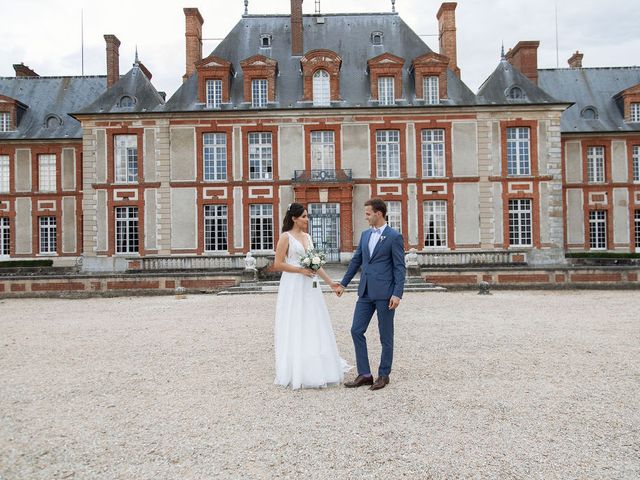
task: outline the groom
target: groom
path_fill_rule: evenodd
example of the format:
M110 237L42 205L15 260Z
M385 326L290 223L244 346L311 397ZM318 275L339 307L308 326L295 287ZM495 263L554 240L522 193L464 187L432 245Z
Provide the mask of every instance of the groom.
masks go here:
M355 348L358 375L356 379L345 383L345 387L352 388L370 384L370 390L380 390L388 384L392 363L393 351L394 313L401 300L405 279L404 241L401 235L387 225L385 219L387 210L386 205L381 199L370 199L365 204L365 216L371 228L363 232L358 246L336 293L340 297L360 267L361 269L360 281L351 332ZM378 377L374 382L369 363L365 334L375 311L377 313L379 332L382 349L381 359L378 371Z

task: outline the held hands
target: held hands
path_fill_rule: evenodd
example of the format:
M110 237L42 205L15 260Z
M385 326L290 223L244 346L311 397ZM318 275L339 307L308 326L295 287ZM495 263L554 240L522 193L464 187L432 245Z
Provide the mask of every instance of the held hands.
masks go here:
M344 292L345 288L338 282L333 282L331 286L331 287L335 294L339 297L341 297Z

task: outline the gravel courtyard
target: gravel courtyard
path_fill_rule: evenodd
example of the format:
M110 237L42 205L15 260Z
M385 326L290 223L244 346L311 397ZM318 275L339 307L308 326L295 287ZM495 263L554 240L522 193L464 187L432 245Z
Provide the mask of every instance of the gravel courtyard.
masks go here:
M274 295L234 296L143 297L81 300L0 299L0 480L65 479L123 479L306 478L457 479L461 478L572 479L640 479L640 296L637 291L496 291L490 297L468 292L406 294L396 318L396 352L390 386L378 392L340 387L292 392L272 385ZM349 363L355 362L349 330L355 294L346 294L340 299L326 294L340 350ZM375 318L368 337L375 366L379 352Z

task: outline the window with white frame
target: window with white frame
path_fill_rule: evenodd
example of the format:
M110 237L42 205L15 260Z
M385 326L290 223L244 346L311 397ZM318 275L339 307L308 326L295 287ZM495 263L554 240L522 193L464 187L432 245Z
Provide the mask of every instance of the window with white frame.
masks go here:
M251 85L252 83L252 107L266 107L267 103L267 79L253 79Z
M402 233L402 205L400 201L386 201L387 211L387 222L390 227L399 232Z
M605 180L605 150L603 146L591 146L587 148L587 160L588 182L595 183L603 183Z
M607 246L607 240L606 211L602 210L593 210L589 212L589 235L590 249L595 250L606 250Z
M634 217L635 223L635 246L636 250L640 250L640 210L635 210L635 219Z
M40 254L55 254L57 246L56 235L56 216L47 216L45 217L39 217L39 236Z
M311 131L311 167L315 170L335 170L335 136L334 131Z
M250 207L250 238L251 250L273 250L273 207L269 204L252 204Z
M440 178L445 176L445 133L444 129L424 129L422 132L422 169L424 178Z
M392 105L395 103L394 84L394 77L378 77L378 96L380 105Z
M439 76L428 76L423 78L423 94L426 104L439 104L440 99L439 96Z
M115 212L116 253L122 254L129 253L139 253L139 220L137 207L116 207Z
M376 147L377 169L377 174L378 178L400 178L400 132L397 130L378 130L376 133Z
M114 138L115 162L115 181L119 183L136 183L138 180L138 147L136 135L116 135Z
M508 201L509 213L509 244L512 246L532 246L532 208L530 199L512 199Z
M0 256L8 256L10 253L10 221L8 217L0 217Z
M632 155L633 177L633 181L638 182L640 181L640 145L634 145Z
M5 193L9 192L10 186L10 178L9 159L9 155L0 155L0 192Z
M0 112L0 132L6 132L10 130L11 128L11 117L9 112Z
M313 106L330 106L330 78L329 74L326 70L320 69L313 74Z
M249 154L249 179L265 180L272 179L273 172L272 143L272 134L269 132L252 132L248 134Z
M426 248L441 247L439 248L447 247L447 202L443 200L433 200L423 202L423 217L424 239L424 244Z
M203 133L203 159L204 163L203 167L204 177L204 181L218 181L227 179L227 156L226 133Z
M507 165L508 175L531 175L530 156L530 127L516 127L514 128L507 128Z
M220 108L222 101L222 80L218 79L213 79L209 80L206 80L205 86L206 90L206 104L207 108Z
M205 247L205 251L226 251L228 248L228 234L227 205L204 205L204 212Z
M56 156L52 154L38 154L39 190L41 192L56 192Z
M630 121L633 122L640 122L640 103L631 103L630 108Z

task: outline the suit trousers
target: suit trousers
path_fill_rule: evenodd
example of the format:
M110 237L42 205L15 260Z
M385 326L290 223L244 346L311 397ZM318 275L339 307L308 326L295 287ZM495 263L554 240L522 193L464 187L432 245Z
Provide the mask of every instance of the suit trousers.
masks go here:
M357 368L359 375L366 375L371 373L365 334L367 330L374 313L377 312L379 333L382 349L380 362L378 372L378 376L387 376L390 374L393 358L394 315L396 310L389 310L389 300L374 300L369 298L365 289L364 295L358 298L355 309L351 331L355 349Z

